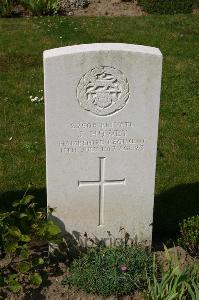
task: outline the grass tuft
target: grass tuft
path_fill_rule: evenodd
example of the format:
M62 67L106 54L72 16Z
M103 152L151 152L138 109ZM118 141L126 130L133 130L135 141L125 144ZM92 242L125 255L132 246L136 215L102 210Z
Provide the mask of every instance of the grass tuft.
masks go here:
M98 248L89 250L87 254L83 255L83 257L74 261L71 266L69 275L62 283L71 285L84 290L89 293L93 293L100 294L104 296L115 295L121 295L140 290L144 290L147 286L147 273L149 278L151 277L152 273L153 258L150 252L139 246L125 247L121 246L116 248Z

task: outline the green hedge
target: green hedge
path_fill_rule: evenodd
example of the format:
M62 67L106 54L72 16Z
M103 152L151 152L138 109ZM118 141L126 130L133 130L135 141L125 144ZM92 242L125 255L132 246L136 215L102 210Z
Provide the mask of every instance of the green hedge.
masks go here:
M199 1L199 0L138 0L138 3L144 10L145 11L149 13L167 14L186 13L191 13L193 9L193 7L198 7Z
M193 7L195 8L199 8L199 0L193 0Z
M41 15L53 15L57 14L60 8L59 1L60 0L0 0L0 17L11 17L15 14L15 9L18 4L19 4L25 9L32 13L32 15L40 16ZM21 13L20 11L19 14Z

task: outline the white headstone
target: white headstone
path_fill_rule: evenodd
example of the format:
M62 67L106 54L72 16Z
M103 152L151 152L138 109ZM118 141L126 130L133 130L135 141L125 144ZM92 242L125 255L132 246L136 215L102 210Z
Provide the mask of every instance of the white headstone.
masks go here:
M115 241L122 236L118 231L122 228L129 234L132 239L136 238L140 241L146 241L150 244L152 236L153 208L159 109L161 78L162 56L158 48L126 44L110 44L94 44L71 46L44 51L45 92L47 168L47 190L48 206L56 208L55 215L64 225L66 231L83 242L86 234L94 240L104 240L106 244L110 237Z

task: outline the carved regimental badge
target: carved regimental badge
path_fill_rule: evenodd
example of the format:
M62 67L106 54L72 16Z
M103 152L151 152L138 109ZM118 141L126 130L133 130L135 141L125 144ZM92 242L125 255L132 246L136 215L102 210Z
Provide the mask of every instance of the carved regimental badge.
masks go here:
M124 107L129 97L129 85L127 80L122 72L112 67L105 66L101 66L90 70L81 78L79 83L77 87L77 97L81 107L86 110L100 116L105 116L110 115Z

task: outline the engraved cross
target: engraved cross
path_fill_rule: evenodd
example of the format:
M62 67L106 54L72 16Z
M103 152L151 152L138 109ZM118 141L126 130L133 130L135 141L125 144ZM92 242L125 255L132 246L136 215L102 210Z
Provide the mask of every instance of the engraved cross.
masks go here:
M104 157L99 157L99 180L93 181L95 180L89 181L79 181L78 179L78 187L87 186L98 186L99 188L99 219L98 226L100 226L104 224L104 186L107 185L116 185L120 184L125 185L126 181L126 179L125 178L120 180L106 180L105 177L105 162L106 158Z

